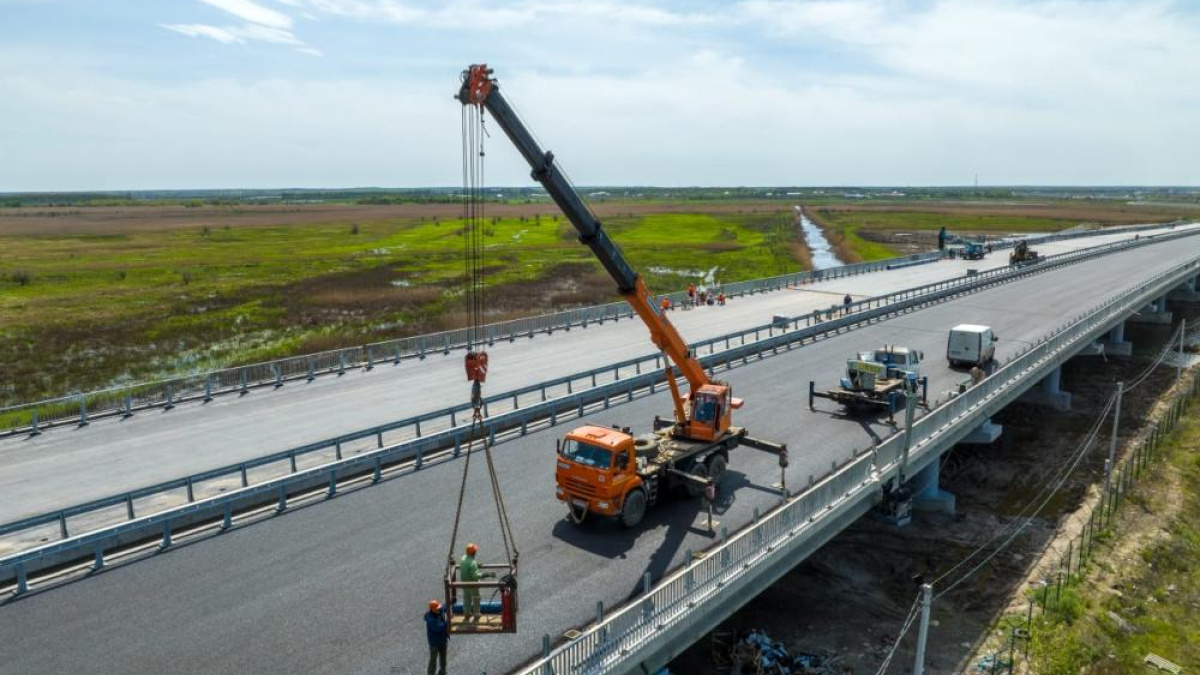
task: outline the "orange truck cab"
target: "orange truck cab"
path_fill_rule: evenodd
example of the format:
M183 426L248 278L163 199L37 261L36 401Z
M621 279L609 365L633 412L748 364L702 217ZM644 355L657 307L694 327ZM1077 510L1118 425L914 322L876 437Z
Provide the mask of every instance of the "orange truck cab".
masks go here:
M622 513L626 496L630 491L641 487L642 481L637 472L634 438L626 431L598 426L587 425L571 430L559 444L556 474L556 497L567 503L573 516L579 521L589 510L608 517Z

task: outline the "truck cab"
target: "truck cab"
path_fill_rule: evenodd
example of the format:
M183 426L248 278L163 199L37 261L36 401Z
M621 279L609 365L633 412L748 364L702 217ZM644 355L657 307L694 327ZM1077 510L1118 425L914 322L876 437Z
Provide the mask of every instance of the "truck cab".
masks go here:
M568 505L573 515L590 511L607 516L614 516L621 513L626 493L641 486L641 480L637 473L634 438L626 430L587 425L571 430L559 443L556 470L556 497Z
M910 373L920 376L920 365L923 358L923 352L904 347L886 346L870 352L859 353L859 359L883 365L886 370L885 378L902 378Z

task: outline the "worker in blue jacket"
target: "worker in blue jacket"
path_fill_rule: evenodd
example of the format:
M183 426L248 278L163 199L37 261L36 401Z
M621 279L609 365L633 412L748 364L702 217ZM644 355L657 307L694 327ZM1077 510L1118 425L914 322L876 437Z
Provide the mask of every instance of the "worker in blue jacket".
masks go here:
M446 675L447 650L449 637L447 614L438 600L430 600L429 605L429 610L424 617L426 625L429 648L428 675ZM438 667L440 661L440 670Z

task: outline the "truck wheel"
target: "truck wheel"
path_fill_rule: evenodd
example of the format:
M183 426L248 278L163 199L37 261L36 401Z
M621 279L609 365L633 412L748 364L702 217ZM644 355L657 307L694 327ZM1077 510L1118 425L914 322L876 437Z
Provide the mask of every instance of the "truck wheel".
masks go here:
M708 459L707 466L708 476L714 484L719 483L725 471L727 462L724 456L719 454L715 454Z
M627 494L620 517L620 521L623 526L627 528L632 528L638 525L642 520L645 514L647 506L647 501L645 492L639 488L634 490Z
M698 461L693 464L688 473L698 478L703 479L708 477L708 468L702 463ZM686 489L689 496L693 498L704 495L704 487L697 484L689 480L686 484Z

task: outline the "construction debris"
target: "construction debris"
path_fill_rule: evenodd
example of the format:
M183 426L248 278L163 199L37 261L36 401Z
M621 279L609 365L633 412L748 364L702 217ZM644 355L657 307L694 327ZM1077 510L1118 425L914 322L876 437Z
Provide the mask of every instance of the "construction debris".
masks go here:
M747 635L734 644L729 658L731 675L831 675L851 672L847 670L835 670L834 666L839 657L831 657L802 652L791 654L782 642L774 642L763 631L751 630Z

